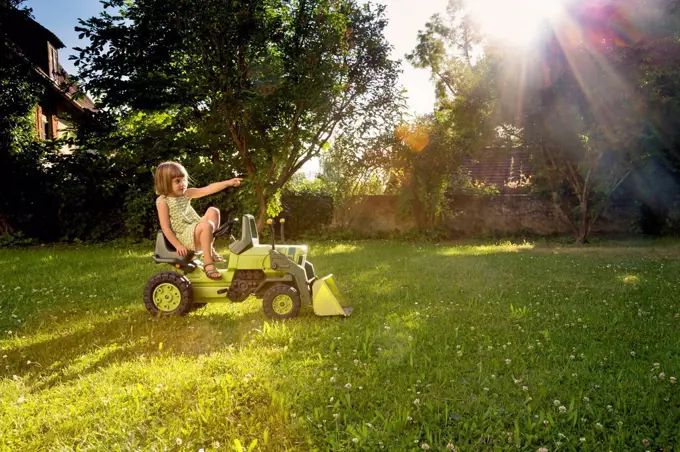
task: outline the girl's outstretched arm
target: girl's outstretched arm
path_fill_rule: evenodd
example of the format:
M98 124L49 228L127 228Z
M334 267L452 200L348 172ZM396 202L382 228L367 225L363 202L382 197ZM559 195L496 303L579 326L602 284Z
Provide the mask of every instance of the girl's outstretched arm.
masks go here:
M178 240L174 232L171 228L170 221L169 208L166 201L158 197L156 203L159 220L163 233L170 243L176 248L178 255L182 256L182 257L186 255L188 251L186 247Z
M234 187L238 187L243 179L241 178L234 178L227 180L213 183L201 188L191 188L187 189L186 193L189 198L198 198L214 194L225 189L230 186Z

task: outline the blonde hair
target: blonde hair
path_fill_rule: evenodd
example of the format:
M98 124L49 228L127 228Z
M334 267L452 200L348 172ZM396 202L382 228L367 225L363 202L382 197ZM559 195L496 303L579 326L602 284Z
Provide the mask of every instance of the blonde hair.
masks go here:
M174 162L169 161L159 164L154 174L155 191L157 195L167 195L172 192L172 182L174 178L183 177L189 179L186 169L181 164Z

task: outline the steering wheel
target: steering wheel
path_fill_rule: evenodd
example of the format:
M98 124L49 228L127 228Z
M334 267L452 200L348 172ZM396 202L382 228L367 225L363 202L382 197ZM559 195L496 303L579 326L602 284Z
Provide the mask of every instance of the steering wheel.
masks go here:
M233 225L239 222L239 218L235 218L228 221L223 224L215 231L214 236L215 238L223 236L228 235L231 241L235 241L235 238L232 234Z

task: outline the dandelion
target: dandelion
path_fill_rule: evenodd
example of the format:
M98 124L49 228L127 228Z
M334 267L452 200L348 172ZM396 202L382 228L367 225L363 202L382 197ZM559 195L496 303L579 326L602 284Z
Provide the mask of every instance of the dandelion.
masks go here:
M176 443L177 445L181 445L182 443L182 439L180 438L176 438Z
M549 425L550 422L548 421L550 420L544 419L543 421L544 425Z
M334 377L330 377L330 381L331 383L335 383L336 382L336 378L333 376Z
M558 409L560 413L565 413L567 412L567 408L564 406L560 406Z
M527 392L529 390L528 386L523 386L522 389L523 391Z
M430 447L427 443L423 443L421 446L421 449L425 450L429 450L430 448Z
M584 402L590 402L590 399L586 396L584 396L583 399Z
M414 405L419 406L420 404L420 399L418 398L416 398L413 402Z
M455 445L451 444L453 443L448 443L446 447L447 449L451 451L455 451L457 450Z
M505 361L506 365L510 365L511 363L511 359L505 359Z
M599 429L603 428L602 424L598 422L598 423L595 424L598 429L599 427Z
M580 442L584 443L585 441L586 443L586 439L585 437L581 437L580 440Z
M660 369L660 363L654 363L653 365L655 369L658 369L656 370Z
M665 373L661 372L663 373L660 373L658 377L660 380L664 380L665 378Z
M649 443L648 439L644 439L643 438L642 443L644 446L648 446L649 444Z
M369 428L373 428L372 424L370 423L366 423L365 425Z
M556 399L553 403L556 407L561 405L561 402L560 401Z
M348 383L344 386L348 389L351 389L352 386L351 383Z
M359 442L359 439L355 437L353 439L352 437L352 442L356 444Z
M544 447L540 447L542 448L539 448L537 452L548 452L548 449Z
M633 351L631 351L630 354L631 357L635 357L636 355L637 354Z
M457 351L457 356L459 357L463 356L463 352L460 350Z
M671 384L676 384L677 380L675 376L671 376L669 379Z
M576 358L574 355L570 355L570 359L573 360L577 359Z
M484 392L489 392L489 388L485 387L483 389Z
M358 359L354 359L354 361L353 361L355 366L359 364L359 360Z

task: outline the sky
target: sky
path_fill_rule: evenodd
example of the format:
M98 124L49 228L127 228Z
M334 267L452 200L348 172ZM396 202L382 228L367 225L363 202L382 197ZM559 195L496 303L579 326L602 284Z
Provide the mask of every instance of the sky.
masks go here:
M27 0L23 5L32 8L34 17L39 23L49 29L63 41L66 47L60 50L59 59L61 64L67 72L73 74L78 73L68 57L74 53L73 47L83 46L74 30L79 18L88 18L98 14L103 10L99 0L70 0L63 2L52 0ZM378 0L385 5L389 24L385 32L387 40L394 46L392 57L400 60L415 47L417 34L433 13L444 13L447 0ZM400 79L401 85L407 90L408 104L411 113L424 114L432 111L434 100L434 88L427 70L414 68L404 60L402 66L403 72Z

